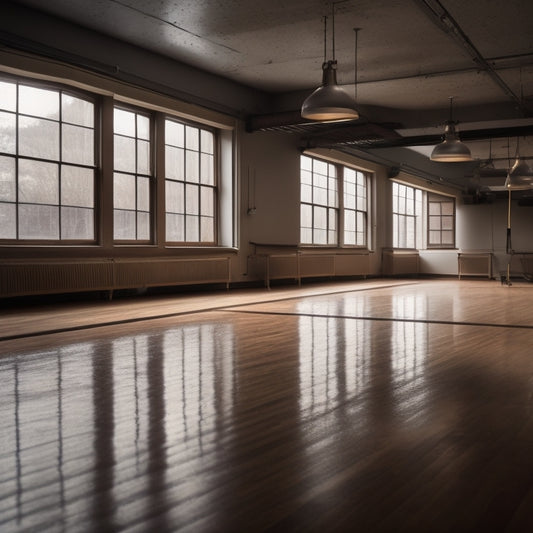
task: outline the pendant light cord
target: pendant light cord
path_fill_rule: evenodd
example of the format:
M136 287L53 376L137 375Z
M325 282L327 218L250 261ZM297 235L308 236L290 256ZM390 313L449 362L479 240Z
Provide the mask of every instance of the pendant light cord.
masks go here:
M324 21L324 58L323 63L326 63L327 59L327 21L328 17L326 16L323 17Z
M335 61L335 2L333 2L332 5L332 59L334 63Z
M355 34L354 39L354 101L357 102L358 92L358 33L360 30L360 28L353 28L354 34Z

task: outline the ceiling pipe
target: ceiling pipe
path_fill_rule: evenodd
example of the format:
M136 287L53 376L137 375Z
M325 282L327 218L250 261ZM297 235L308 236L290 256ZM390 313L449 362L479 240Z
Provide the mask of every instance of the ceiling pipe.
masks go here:
M429 18L446 33L452 37L465 49L476 64L491 77L494 82L501 88L508 97L512 99L516 106L524 116L531 116L531 112L524 106L520 97L514 93L511 89L499 75L488 61L484 58L448 11L443 6L439 0L415 0L424 12L429 15Z

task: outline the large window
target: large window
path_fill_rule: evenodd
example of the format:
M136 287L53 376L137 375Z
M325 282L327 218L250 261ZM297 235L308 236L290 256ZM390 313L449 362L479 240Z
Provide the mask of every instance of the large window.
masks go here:
M453 248L455 244L455 202L454 198L424 191L404 184L393 182L393 248Z
M12 241L95 241L95 105L89 96L79 93L7 79L0 79L0 239Z
M301 156L301 242L305 244L328 245L337 245L338 201L337 178L336 168L333 164L305 156Z
M151 140L151 118L145 114L125 109L115 108L114 114L114 240L131 241L150 241L151 235L151 207L152 173Z
M110 96L102 96L58 84L0 74L0 243L32 245L122 245L197 246L234 245L233 165L232 121L205 112L211 125L219 118L223 129L178 119L173 112L151 111L139 104L133 105L122 103Z
M216 201L215 158L215 139L212 131L179 122L169 118L165 122L165 163L166 173L165 186L166 208L166 242L211 244L215 242L215 211Z
M422 191L409 186L394 182L393 185L393 246L396 248L422 248L421 235L422 199Z
M301 156L300 179L301 188L300 219L300 240L302 244L338 246L366 246L368 230L368 176L363 172L338 164L331 163L307 156Z

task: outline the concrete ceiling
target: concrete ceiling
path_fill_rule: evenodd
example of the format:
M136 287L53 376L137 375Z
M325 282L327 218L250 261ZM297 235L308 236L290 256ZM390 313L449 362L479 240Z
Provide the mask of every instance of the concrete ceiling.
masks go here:
M303 143L313 146L335 145L356 154L363 150L373 157L448 180L462 186L466 175L473 174L475 166L484 165L490 154L497 168L508 168L515 153L516 139L520 138L520 155L533 158L533 25L533 2L529 0L346 0L333 3L322 0L75 0L19 0L15 2L55 16L270 94L272 112L265 122L250 122L252 129L268 128L291 132L299 125ZM332 55L331 11L335 13L335 52L338 63L338 81L351 95L356 93L361 120L344 126L301 126L297 113L302 101L321 81L321 64L324 58L324 15L328 15L327 57ZM431 163L426 158L442 132L442 124L448 117L448 99L454 95L454 118L459 121L459 129L477 161L477 165ZM359 28L356 72L354 28Z

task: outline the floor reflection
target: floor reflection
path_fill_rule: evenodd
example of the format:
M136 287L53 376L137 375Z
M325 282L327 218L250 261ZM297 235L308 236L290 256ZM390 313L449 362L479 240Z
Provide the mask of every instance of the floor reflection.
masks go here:
M6 356L0 359L0 413L3 425L0 458L2 512L0 516L0 530L43 529L72 530L84 523L99 531L118 530L136 523L140 516L155 516L149 527L164 530L179 523L179 501L188 506L198 492L207 490L210 478L204 459L217 451L217 431L232 411L234 379L233 358L234 345L232 325L224 324L199 324L170 329L162 333L134 335L105 341L74 344L52 350Z

